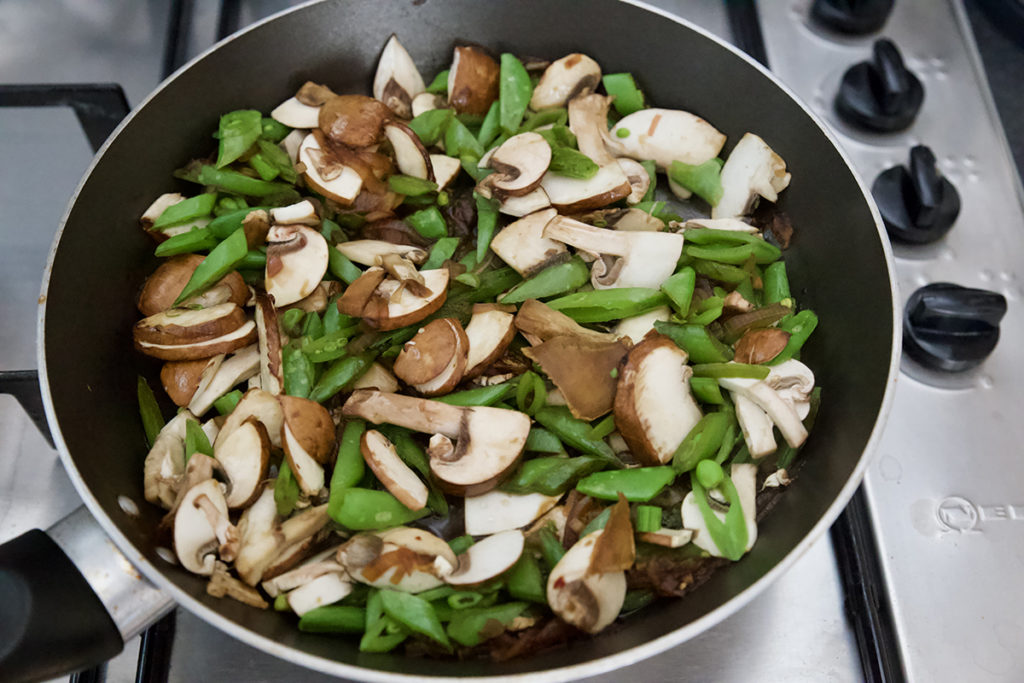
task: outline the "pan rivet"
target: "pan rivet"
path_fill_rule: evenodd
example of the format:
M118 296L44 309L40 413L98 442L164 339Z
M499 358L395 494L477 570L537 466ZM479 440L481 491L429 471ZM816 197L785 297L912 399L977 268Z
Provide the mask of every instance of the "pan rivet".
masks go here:
M133 518L137 518L141 515L139 509L136 503L129 497L122 495L117 498L118 505L126 515Z

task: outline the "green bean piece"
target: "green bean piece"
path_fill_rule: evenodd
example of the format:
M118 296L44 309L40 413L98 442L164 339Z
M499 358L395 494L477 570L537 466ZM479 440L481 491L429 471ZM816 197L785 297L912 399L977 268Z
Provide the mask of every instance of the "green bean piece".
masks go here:
M439 269L447 259L451 259L459 245L460 238L456 237L443 237L435 242L432 246L427 259L420 269L425 270Z
M236 389L220 397L214 401L213 406L221 416L225 416L231 413L237 405L243 395L241 391Z
M219 141L218 156L216 164L217 168L222 168L242 156L256 141L262 133L262 116L260 112L255 110L238 110L227 113L220 117L219 126Z
M137 396L142 424L148 446L152 448L159 433L166 424L154 394L147 381L140 375L137 380Z
M728 476L723 475L719 490L723 492L729 505L724 521L718 518L707 500L707 492L695 472L690 472L690 478L695 499L711 538L722 552L724 556L733 561L739 560L745 552L748 536L747 529L739 496L734 484Z
M750 245L740 245L738 246L713 246L709 247L699 246L687 246L684 251L690 257L694 259L702 259L719 263L741 265L748 261L754 254L753 249Z
M298 627L300 631L311 633L331 633L360 634L365 631L366 613L365 608L343 605L331 605L316 608L305 613L299 620Z
M313 340L307 338L302 340L301 351L314 363L322 363L332 361L342 357L346 354L346 350L349 337L358 331L358 326L354 325L322 336ZM337 310L335 305L332 309Z
M289 602L288 604L287 594L282 593L275 597L273 605L274 611L287 612L292 611Z
M284 382L284 391L286 395L304 398L308 398L315 376L315 371L312 361L298 348L289 345L282 348L282 371Z
M430 603L415 595L398 591L384 589L380 593L382 606L384 613L411 631L418 633L435 641L450 650L451 646L450 641L433 608Z
M553 433L541 427L531 427L525 446L525 451L564 454L565 450L564 446L559 438Z
M586 525L580 533L580 538L584 537L595 531L603 529L606 525L612 510L612 506L606 507Z
M383 591L378 589L371 592L366 604L366 628L359 647L361 652L370 652L381 653L388 652L407 638L407 633L402 628L391 628L399 624L384 613L382 595Z
M274 498L277 510L279 516L286 517L293 511L300 493L298 484L288 464L287 459L282 461L277 478L275 481Z
M204 290L235 269L237 263L245 257L247 249L244 231L240 229L214 248L195 270L185 287L174 302L174 306Z
M703 487L710 489L717 487L722 481L724 477L724 473L721 466L715 460L707 459L699 462L695 471L696 477Z
M277 182L271 182L249 176L236 171L225 169L218 169L208 165L203 165L200 170L196 180L201 184L215 187L220 190L251 197L273 197L278 201L290 203L299 200L299 195L295 188L288 184Z
M473 591L456 591L449 595L446 600L448 605L454 610L468 609L477 605L483 600L484 596L480 593Z
M612 449L604 440L591 438L591 425L585 421L574 418L568 408L564 406L544 406L533 415L534 420L558 436L562 441L586 454L595 456L603 460L607 466L619 468L623 465Z
M645 108L645 99L643 93L637 86L631 73L617 73L615 74L605 74L601 80L608 95L614 96L613 105L620 116L625 116Z
M389 189L396 193L408 196L416 196L427 195L438 190L437 184L429 180L399 174L389 176L388 181Z
M439 209L435 206L431 206L416 212L406 217L405 222L422 236L428 239L437 239L447 236L447 225Z
M466 551L470 547L476 542L471 535L465 534L465 535L454 538L447 542L451 549L456 555L460 555Z
M582 455L574 457L554 456L533 458L524 461L512 476L500 486L502 491L519 494L536 493L552 496L561 495L582 478L602 469L606 465L602 459L591 455Z
M560 125L564 126L568 120L568 111L564 108L550 108L536 112L528 112L522 124L519 129L518 133L532 131L541 126L554 125Z
M216 193L204 193L178 202L167 207L154 222L151 229L159 231L169 227L178 226L208 216L212 213L216 199Z
M778 261L767 266L765 270L763 279L765 302L769 304L782 302L782 301L791 297L790 288L784 261Z
M685 266L665 281L659 289L669 298L669 302L673 309L681 316L685 316L689 311L695 287L696 273L693 268Z
M528 72L518 58L508 52L500 55L499 94L499 114L500 126L503 132L510 136L516 134L521 124L532 94L533 88Z
M633 208L641 210L657 218L666 224L671 221L683 221L683 217L669 210L667 202L662 200L650 200L643 201L633 206Z
M328 266L330 272L333 276L347 284L351 284L363 274L363 271L354 264L343 254L336 248L332 247L328 249L329 262Z
M599 167L594 161L584 154L572 148L563 146L553 146L552 154L548 169L553 174L565 177L579 179L588 179L597 174Z
M706 201L711 206L716 206L722 197L723 191L720 178L723 161L717 158L713 158L698 165L687 164L677 160L673 161L667 171L668 177L677 184L689 190Z
M429 465L429 460L426 454L408 430L400 430L396 428L390 431L385 430L386 435L393 443L400 458L409 466L416 470L424 479L428 487L427 507L436 514L446 516L449 511L448 503L443 493L437 485Z
M724 308L722 299L719 297L711 297L703 302L700 307L701 312L692 314L688 319L689 323L703 327L709 325L721 317Z
M266 252L260 249L266 249L264 248L249 249L246 254L238 264L237 268L240 270L255 270L260 272L261 278L266 264Z
M691 377L690 382L690 387L692 392L697 400L703 403L717 405L722 405L726 403L717 381L713 378Z
M323 336L323 323L318 313L312 311L307 313L303 321L301 336L311 340L315 340Z
M641 590L629 590L626 594L620 612L620 617L637 611L649 605L655 598L653 592L648 590Z
M328 503L328 515L334 519L339 513L341 508L345 490L357 486L365 474L365 463L360 448L360 441L366 429L366 423L360 420L350 420L345 426L339 447L337 458L330 482L330 491Z
M540 299L570 292L586 284L590 278L589 267L580 257L574 255L570 260L546 268L522 282L499 300L502 304L520 303L529 299Z
M781 250L765 240L760 236L741 231L704 228L686 230L686 241L692 245L711 246L736 246L745 245L750 246L756 259L757 263L764 264L778 260L781 256Z
M260 137L264 140L277 144L286 137L293 129L269 117L265 117L261 119L261 132Z
M657 185L656 163L652 160L644 160L640 162L641 166L647 171L650 181L647 191L641 199L641 202L648 202L654 199L655 192Z
M302 323L306 314L305 311L298 308L293 308L285 311L281 314L279 318L281 329L290 337L296 337L300 335Z
M213 248L218 244L218 240L208 229L194 227L187 232L171 236L156 246L154 253L157 257L168 257L176 255L201 251L207 251Z
M578 143L576 137L571 131L567 125L561 124L557 124L548 129L535 131L544 138L552 149L559 147L565 147L573 149L577 148Z
M735 448L736 444L743 441L743 436L734 416L728 426L720 448L714 458L714 461L720 465L726 461L732 453Z
M731 362L727 363L712 362L704 364L697 364L692 366L694 377L727 378L748 378L762 380L768 376L771 369L764 365L756 365Z
M449 73L448 69L440 71L427 87L426 92L437 94L446 94L447 92Z
M615 430L616 426L614 416L613 414L609 414L598 422L592 426L590 434L591 438L599 439L603 439L609 436Z
M319 403L323 403L363 375L375 359L377 354L369 350L359 354L343 357L331 364L324 372L311 390L309 398Z
M279 170L277 169L259 153L249 156L248 164L257 172L261 179L268 181L274 180L279 174Z
M697 273L713 280L730 284L737 284L750 277L744 269L734 266L701 259L696 259L692 261L692 266Z
M447 631L451 638L461 645L469 647L475 646L501 634L528 606L525 602L513 602L505 604L459 610L454 613L448 626Z
M430 513L427 509L416 511L410 510L389 492L356 487L351 487L343 490L340 502L336 506L334 513L329 512L331 519L342 526L352 530L378 530L406 524Z
M518 600L523 600L540 604L547 604L545 583L537 560L530 551L524 550L519 559L505 575L507 589L510 595Z
M541 556L548 573L554 568L564 555L566 551L554 533L550 524L537 531L536 537L540 547Z
M247 203L243 198L235 196L221 196L217 201L213 210L213 216L218 217L231 213L249 208Z
M658 531L662 526L662 512L661 507L645 505L639 505L636 510L636 520L635 531L639 533Z
M456 118L450 118L445 133L445 154L462 159L463 155L473 156L477 161L484 155L484 150L476 138L462 122ZM424 141L424 145L429 144Z
M443 585L436 588L417 593L420 598L428 602L433 602L441 600L445 600L457 591L450 585Z
M803 346L818 325L818 318L812 310L807 309L797 313L791 317L780 321L778 327L790 333L790 338L782 352L768 363L768 365L777 365L793 357Z
M346 328L357 326L358 322L356 318L341 313L337 307L336 303L336 299L332 299L329 303L323 315L324 333L326 335L337 333Z
M716 339L705 327L695 324L680 324L662 321L658 321L653 325L658 332L668 337L678 346L687 352L691 363L724 363L733 359L733 353L732 349Z
M617 288L574 293L546 302L548 306L565 314L580 323L605 322L636 316L668 303L668 297L658 290L646 288L632 287L630 288Z
M486 254L497 225L498 213L498 205L494 199L487 198L474 192L477 214L477 240L476 257L478 262L482 262Z
M256 207L244 207L221 215L213 219L205 228L218 239L224 239L228 237L241 227L244 219L250 212L261 210L268 210L269 207L261 206Z
M694 468L703 460L713 457L720 447L726 434L730 419L730 414L723 412L715 412L704 415L691 430L676 449L672 461L672 467L677 474L682 474Z
M449 109L434 109L422 113L411 120L408 125L427 147L434 145L441 139L453 118L453 112Z
M463 406L493 406L506 398L516 386L513 382L505 382L499 384L475 388L452 393L434 399L450 405Z
M462 169L476 182L479 182L489 175L494 172L491 168L481 168L479 165L480 158L471 153L465 153L459 157ZM495 146L499 145L502 141L501 137L495 142Z
M516 403L518 410L532 416L545 404L547 396L546 387L542 378L532 371L528 371L518 378L516 393Z
M488 149L501 132L499 119L500 115L500 110L499 103L496 99L491 105L481 124L477 137L478 142L483 148Z
M603 500L617 501L620 492L631 502L648 502L674 480L676 473L672 467L658 466L596 472L580 480L576 485L576 490L589 496Z
M287 182L294 184L298 179L298 175L287 152L274 142L260 139L256 143L260 150L259 156L271 167L275 170L280 177Z
M187 463L191 456L196 453L200 453L213 457L213 449L207 437L200 424L197 420L189 419L186 422L185 447L185 462Z

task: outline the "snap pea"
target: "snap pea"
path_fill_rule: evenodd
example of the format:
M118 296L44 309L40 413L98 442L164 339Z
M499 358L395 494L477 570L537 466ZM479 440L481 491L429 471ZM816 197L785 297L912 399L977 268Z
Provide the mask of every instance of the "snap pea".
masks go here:
M181 254L209 250L216 246L218 241L208 228L200 228L194 227L187 232L174 235L157 245L154 254L158 257L168 257Z
M633 208L641 210L657 218L666 224L672 221L681 221L684 219L679 215L670 211L667 202L662 200L646 200L634 205Z
M311 389L309 398L321 404L364 374L375 359L377 354L369 350L362 353L341 358L330 365Z
M152 229L158 231L169 227L181 225L194 220L207 217L212 213L216 199L216 193L204 193L178 202L167 207L153 223Z
M335 360L345 355L349 337L358 330L358 324L330 333L326 333L315 339L304 338L301 347L303 353L314 363L321 363ZM328 309L337 310L336 306Z
M415 595L398 591L384 589L380 592L381 604L385 614L411 631L425 636L451 650L450 641L433 608L430 603Z
M687 242L693 245L710 246L727 246L748 245L752 248L758 263L771 263L781 257L781 250L758 235L741 231L706 228L688 229L685 234Z
M784 261L778 261L767 266L765 270L763 279L765 302L771 304L780 302L791 297L790 289Z
M311 633L335 633L356 634L365 632L366 616L366 609L358 607L345 605L330 605L316 608L305 613L299 620L298 627L300 631Z
M603 500L617 501L620 492L631 502L648 502L675 479L676 473L672 467L658 466L596 472L580 480L575 489L589 496Z
M427 509L416 511L410 510L389 492L356 487L351 487L343 490L341 500L337 504L333 513L328 509L331 519L342 526L352 530L378 530L406 524L430 513Z
M447 585L443 585L436 588L431 589L418 593L417 595L428 602L433 602L441 600L445 600L457 591L451 586Z
M426 92L437 94L443 94L447 92L449 72L447 69L439 72L427 87ZM425 141L424 144L428 144Z
M735 419L735 414L733 410L733 417L728 426L724 437L717 453L714 458L714 461L719 464L724 463L730 456L737 443L743 441L743 436Z
M528 73L520 60L510 53L503 53L500 57L499 88L499 117L501 129L508 135L514 135L519 128L532 95L533 87Z
M195 453L200 453L213 457L213 450L205 433L197 420L191 419L186 420L185 447L185 462L187 463L190 457Z
M662 512L661 507L645 505L639 505L636 510L636 522L635 529L637 533L648 532L653 532L659 530L662 525Z
M695 499L711 538L722 552L724 556L733 561L739 560L745 552L748 534L738 493L731 479L723 474L719 490L723 492L729 505L724 521L719 519L708 503L706 490L695 472L690 472L690 479Z
M694 259L702 259L715 262L736 265L742 265L754 255L753 248L749 245L741 245L737 246L686 246L685 254Z
M306 313L302 310L298 308L285 310L279 317L281 328L290 338L301 335L301 325Z
M532 458L524 461L515 473L501 486L501 490L510 493L539 493L551 496L560 495L573 486L578 480L603 468L606 464L601 458L590 455L582 455L574 457L566 457L556 456Z
M653 200L657 186L656 163L652 160L644 160L640 162L641 166L647 171L650 181L645 195L641 198L641 202L648 202Z
M506 573L506 583L509 594L516 599L547 605L546 590L542 574L537 560L531 552L524 550L516 564Z
M477 645L498 635L529 606L524 602L514 602L486 607L477 607L455 611L447 628L447 632L457 643L469 647ZM496 624L503 628L498 630Z
M598 422L592 426L590 434L591 438L599 439L603 439L610 435L616 428L614 416L613 414L609 414Z
M526 132L534 130L539 127L550 125L565 125L568 120L568 111L564 108L552 108L534 112L528 112L518 132Z
M223 196L218 199L213 210L213 216L218 217L248 208L248 204L243 198L235 196Z
M680 324L662 321L658 321L653 325L658 332L668 337L678 346L688 353L690 363L723 363L729 361L733 358L733 351L708 332L706 328L697 324Z
M266 253L259 248L248 250L246 254L238 264L237 268L240 270L264 270L266 263Z
M699 462L695 470L696 477L703 487L710 489L717 487L722 481L724 477L724 473L720 465L712 459L706 459Z
M465 552L468 548L472 546L475 542L472 536L465 534L465 535L454 538L448 541L449 548L457 555L460 555Z
M336 305L336 300L331 300L323 314L324 335L328 335L351 329L357 329L358 323L356 318L340 313Z
M268 181L274 180L279 174L279 170L263 157L260 152L251 156L248 160L249 165L257 172L261 179Z
M637 590L630 590L626 593L620 613L621 617L632 613L645 607L656 598L651 590Z
M698 400L703 403L717 405L723 405L725 401L717 381L713 378L707 378L691 377L690 382L691 391Z
M405 222L422 236L428 239L437 239L447 236L447 225L439 209L435 206L430 207L418 211L406 217Z
M328 265L330 273L338 279L350 285L363 274L363 271L356 266L343 254L337 249L332 247L328 249L329 260Z
M474 192L477 214L477 240L476 255L478 262L482 262L486 254L497 225L498 211L497 201L482 196Z
M686 316L689 310L695 288L696 274L693 268L685 266L661 284L660 290L669 298L670 305L679 315Z
M154 394L147 381L140 374L137 381L137 396L142 424L148 446L152 448L160 431L166 424Z
M750 277L748 273L744 269L734 266L701 259L694 259L691 264L695 271L699 274L714 280L730 284L737 284Z
M414 439L409 431L396 428L387 433L402 461L417 471L424 479L428 487L427 507L436 514L446 516L449 511L448 503L443 493L436 484L432 473L430 469L428 457L424 451Z
M620 468L622 464L612 449L603 439L593 439L590 435L591 427L589 423L575 418L566 406L546 406L534 413L534 420L555 434L564 442L584 453L595 456L601 459L609 466Z
M218 169L208 165L203 165L200 169L196 180L201 184L215 187L223 191L253 197L269 197L274 196L290 200L297 200L299 196L296 190L292 186L283 183L266 181L248 176L239 172L225 169Z
M797 313L791 317L780 321L778 327L790 333L790 338L782 352L768 363L768 365L777 365L793 357L802 347L818 324L818 318L812 310L807 309Z
M565 177L579 179L588 179L597 174L599 167L594 161L584 154L569 147L557 145L552 147L552 154L548 169L553 174Z
M307 313L303 321L301 336L309 340L315 340L323 336L323 325L322 320L317 313L312 311Z
M441 267L446 260L451 259L459 245L460 238L456 237L442 237L435 242L432 246L427 259L420 269L425 270L437 269Z
M694 377L729 378L748 378L762 380L768 376L770 369L764 365L755 365L730 362L726 363L712 362L714 363L699 364L692 366Z
M240 228L214 248L195 270L184 288L174 302L174 306L200 292L219 280L234 269L239 261L245 257L247 249L244 231Z
M270 166L274 169L281 178L287 182L294 184L298 180L298 175L287 153L277 143L261 139L256 141L256 143L260 150L259 156Z
M397 623L384 613L382 601L382 590L374 590L369 595L366 607L366 628L359 647L361 652L370 652L381 653L388 652L407 638L407 633L402 628L393 628Z
M286 459L282 461L277 478L275 482L274 494L274 498L277 509L278 515L282 517L287 517L294 509L300 493L298 484L290 468Z
M449 156L457 157L461 160L464 155L472 156L478 161L484 155L484 150L476 138L459 119L452 117L448 122L445 132L445 153ZM424 145L429 144L424 141Z
M426 111L412 119L408 125L426 146L431 146L437 143L445 133L449 124L453 117L451 109L444 108Z
M362 479L365 473L365 463L360 448L360 441L366 429L366 423L360 420L351 420L345 425L330 483L330 493L328 503L328 515L334 519L340 512L345 490L356 486Z
M291 132L291 128L269 117L265 117L261 119L261 138L268 141L276 144L282 140Z
M635 316L668 303L668 297L658 290L646 288L632 287L630 288L617 288L574 293L546 302L548 306L569 316L579 323L604 322Z
M541 557L549 573L553 569L565 554L565 549L556 537L551 525L546 525L537 532L536 537L540 547Z
M674 160L667 171L668 177L677 184L689 190L706 201L709 205L714 206L720 201L723 191L720 177L723 160L714 158L697 165L693 165Z
M689 432L674 452L672 466L676 473L681 474L694 468L701 461L712 457L718 450L725 436L730 420L730 415L724 411L705 414Z
M223 214L213 219L206 227L216 238L223 239L229 236L242 226L243 221L248 214L253 211L264 210L270 209L264 206L248 207L243 207Z
M479 144L486 149L490 147L492 142L497 138L501 131L499 118L500 114L499 102L496 99L491 105L481 124L477 137Z
M692 324L703 327L709 325L718 319L722 315L724 307L723 298L715 296L705 299L697 308L697 312L691 314L687 319Z
M450 405L463 406L493 406L507 397L516 386L513 382L505 382L499 384L475 388L451 393L434 399Z
M556 147L561 147L576 148L578 143L576 137L566 124L554 124L551 128L535 131L544 138L552 149Z
M289 345L282 348L282 371L284 382L284 391L285 395L308 398L315 376L315 371L312 361L300 350Z
M528 371L518 378L516 390L516 403L518 410L532 416L545 405L547 392L543 379L533 371Z
M557 435L541 427L532 427L526 440L525 450L534 452L553 453L565 454L565 448Z
M388 177L388 185L390 190L396 193L408 196L409 197L427 195L438 190L437 184L429 180L398 174Z
M455 610L460 610L470 608L479 604L484 598L483 594L473 591L455 591L445 598L448 606Z
M218 155L216 164L217 168L222 168L242 156L256 141L262 133L262 114L256 110L238 110L227 113L220 117L219 124L219 137Z
M220 415L228 415L236 406L241 399L243 395L241 391L236 389L222 396L213 402L213 406Z
M617 73L615 74L604 74L602 82L607 93L614 97L613 104L620 116L625 116L645 108L644 94L637 86L631 73Z

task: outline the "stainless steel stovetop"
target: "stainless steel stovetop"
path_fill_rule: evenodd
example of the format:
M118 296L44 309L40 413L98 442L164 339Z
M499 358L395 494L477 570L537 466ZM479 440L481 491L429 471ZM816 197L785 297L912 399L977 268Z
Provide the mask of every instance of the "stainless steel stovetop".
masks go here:
M916 123L906 133L883 136L858 133L831 114L831 97L845 68L868 57L876 34L861 39L837 38L806 19L810 0L762 0L759 6L768 60L775 73L836 128L840 141L868 183L884 168L905 163L909 147L919 142L933 147L941 169L959 188L964 206L953 232L936 246L895 249L901 298L928 282L945 281L999 291L1010 301L1000 345L979 371L945 377L905 362L889 423L867 476L865 489L906 673L914 681L1024 681L1024 592L1016 588L1024 563L1024 463L1015 444L1024 439L1024 422L1016 418L1024 398L1024 369L1015 364L1024 331L1019 306L1024 293L1018 259L1024 252L1022 196L960 0L900 0L882 33L895 41L927 88L924 107ZM243 25L291 4L286 0L202 2L146 0L8 0L0 5L0 82L120 82L134 105L159 82L164 66L170 9L183 5L193 20L181 30L180 54L192 56L214 42L223 7ZM855 633L844 612L844 594L831 541L822 539L787 573L742 612L682 646L628 669L633 680L766 681L855 681L864 679ZM0 109L0 149L6 170L0 193L4 213L0 247L0 371L34 367L35 319L40 277L60 214L92 155L70 109ZM12 398L0 395L0 541L34 527L46 528L81 504L56 455ZM178 612L167 676L170 681L231 681L326 680L236 642L182 610ZM651 3L731 40L727 14L720 0L657 0ZM106 679L112 683L135 680L139 638L108 664ZM611 682L623 676L618 672L594 679Z

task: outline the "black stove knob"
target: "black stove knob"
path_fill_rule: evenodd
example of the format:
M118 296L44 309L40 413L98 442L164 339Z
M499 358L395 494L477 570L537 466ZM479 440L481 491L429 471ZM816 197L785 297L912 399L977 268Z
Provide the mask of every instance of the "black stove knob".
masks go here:
M916 244L931 243L941 238L950 230L960 211L960 198L955 186L938 172L934 155L928 147L920 145L911 148L909 167L897 166L882 172L872 185L872 193L891 239Z
M878 31L884 25L894 5L894 0L815 0L811 9L811 18L823 26L838 32L850 35L864 35Z
M999 339L999 324L1008 309L1006 299L1000 294L986 290L968 288L948 283L934 283L922 287L913 293L907 303L904 315L903 350L918 363L932 369L953 372L968 370L980 364L994 349Z
M887 39L880 39L874 43L872 59L850 67L843 76L834 104L837 113L846 122L859 128L880 132L892 132L904 129L912 124L923 102L924 89L919 79L905 67L901 54L893 42Z

